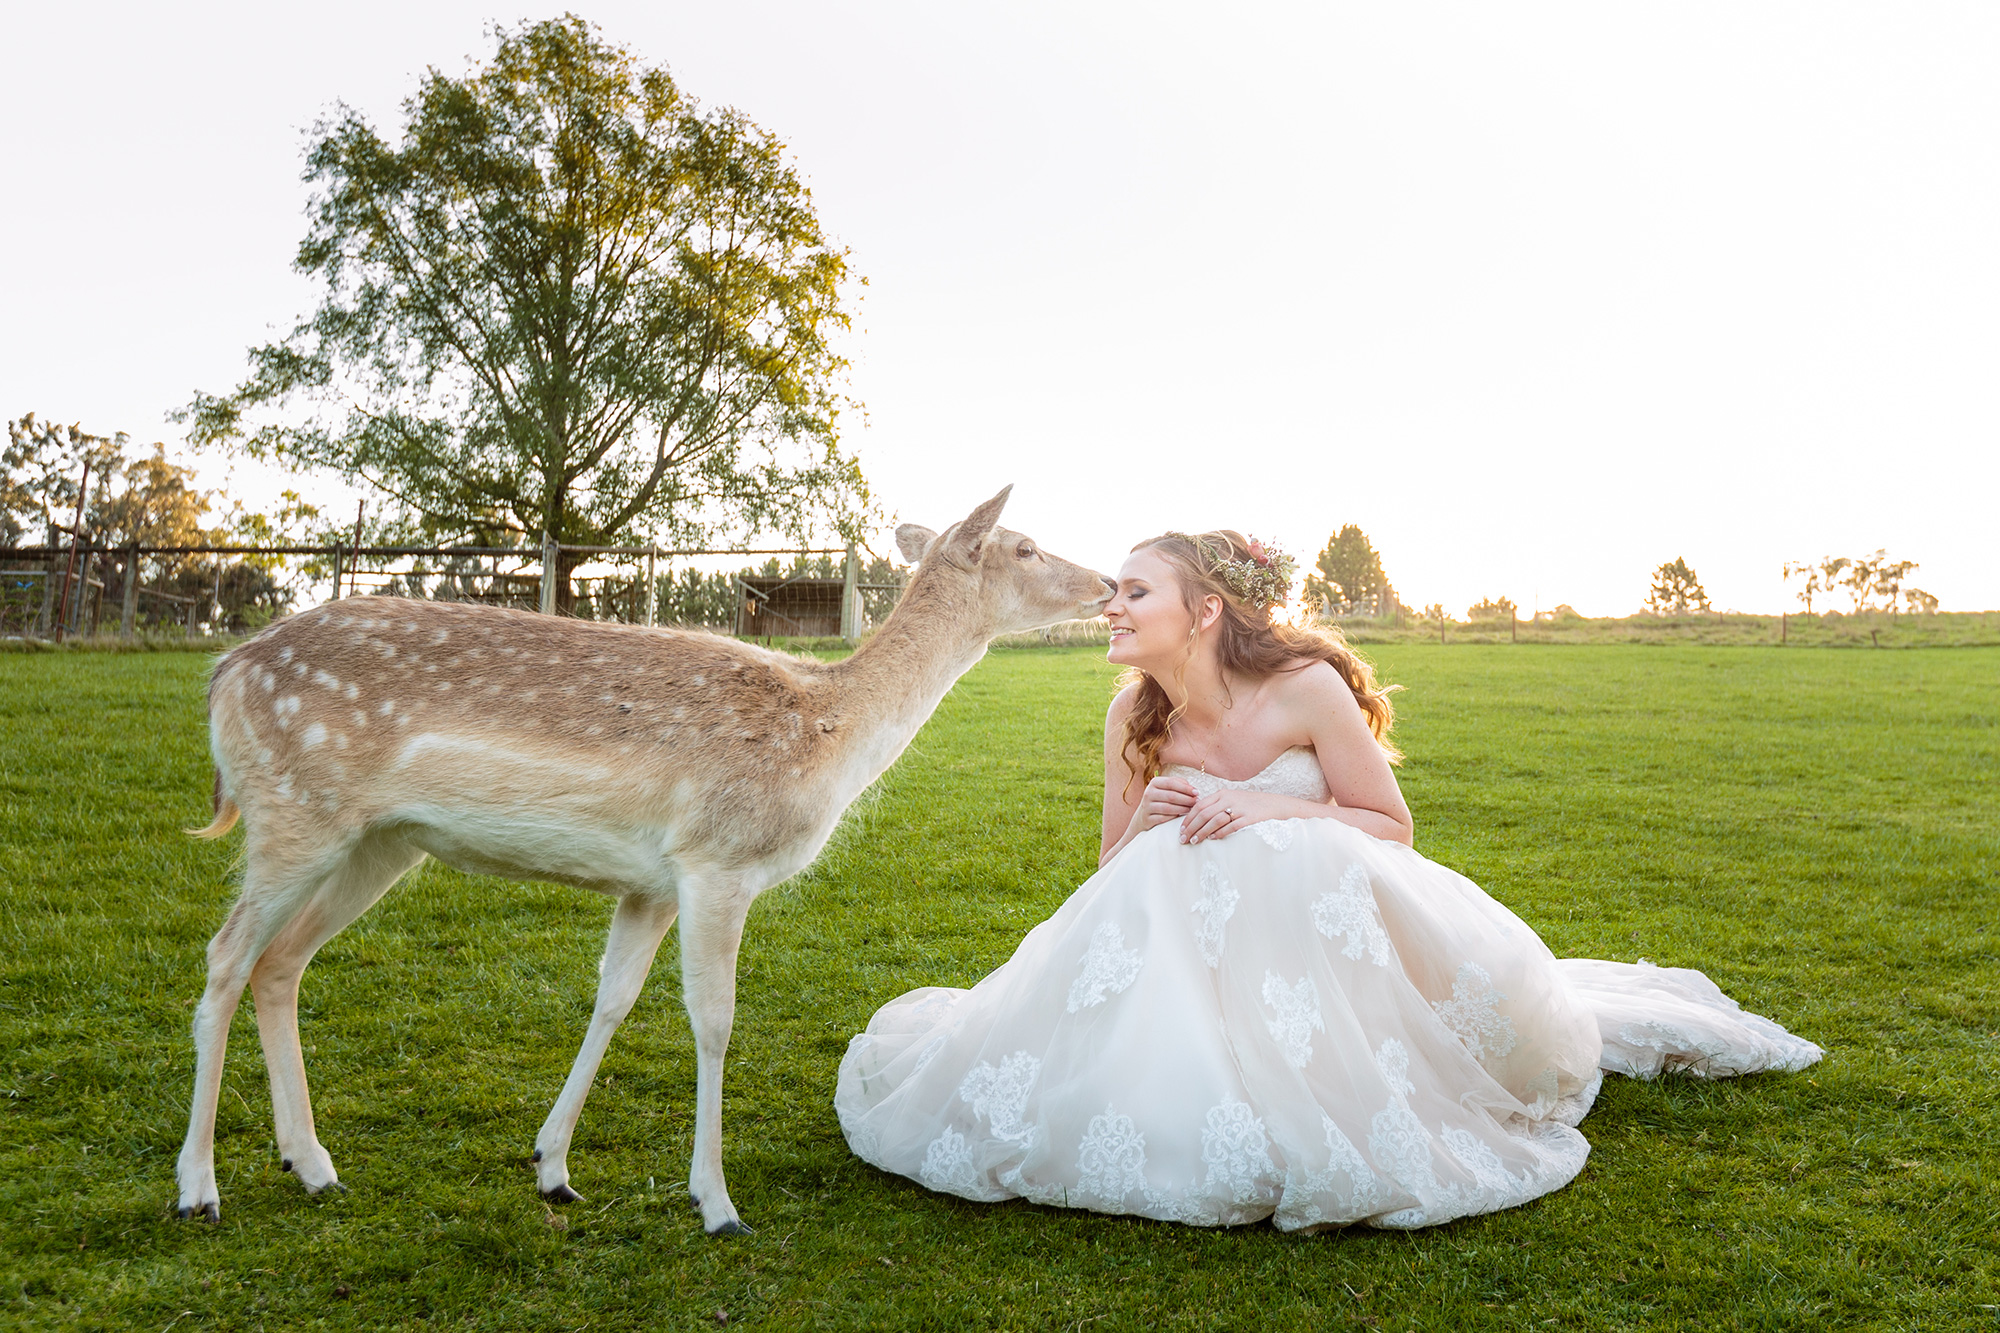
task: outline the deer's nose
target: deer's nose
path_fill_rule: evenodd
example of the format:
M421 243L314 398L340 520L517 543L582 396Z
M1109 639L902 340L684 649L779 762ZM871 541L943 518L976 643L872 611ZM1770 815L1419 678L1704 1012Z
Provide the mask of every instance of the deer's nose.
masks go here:
M1101 582L1105 585L1107 596L1111 596L1115 597L1118 587L1116 580L1109 577L1100 575Z

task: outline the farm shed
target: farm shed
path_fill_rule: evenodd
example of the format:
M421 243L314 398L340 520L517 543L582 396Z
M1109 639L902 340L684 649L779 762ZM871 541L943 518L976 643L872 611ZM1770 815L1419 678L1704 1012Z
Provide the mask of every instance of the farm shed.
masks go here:
M842 604L844 578L761 576L743 576L738 581L740 591L735 632L743 636L839 636L843 633Z

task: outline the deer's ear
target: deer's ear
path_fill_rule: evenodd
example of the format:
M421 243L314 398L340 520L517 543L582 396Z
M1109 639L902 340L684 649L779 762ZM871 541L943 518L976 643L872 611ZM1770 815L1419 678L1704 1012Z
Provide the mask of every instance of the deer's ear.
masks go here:
M997 525L999 517L1011 493L1011 483L993 497L979 506L948 533L947 555L952 561L968 566L976 566L983 552L983 546Z
M926 551L938 535L932 530L919 524L908 523L898 526L895 536L898 548L906 560L913 564L919 563Z

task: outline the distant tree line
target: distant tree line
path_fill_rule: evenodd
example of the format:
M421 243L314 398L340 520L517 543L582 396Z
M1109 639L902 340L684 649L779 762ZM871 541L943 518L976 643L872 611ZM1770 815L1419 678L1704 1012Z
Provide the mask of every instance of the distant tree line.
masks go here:
M1939 610L1939 598L1908 583L1919 563L1905 559L1891 559L1883 549L1864 555L1785 563L1784 576L1788 584L1796 580L1801 584L1795 594L1810 614L1817 598L1840 592L1849 598L1853 614L1871 611L1930 613ZM1307 613L1319 618L1365 615L1400 618L1405 609L1395 597L1378 551L1358 524L1339 527L1316 558L1303 588ZM1695 568L1681 555L1652 570L1643 607L1646 614L1663 616L1713 612L1713 605ZM1518 604L1506 596L1486 596L1469 606L1464 617L1471 622L1510 620L1518 616ZM1426 621L1452 622L1454 618L1435 601L1415 613ZM1581 618L1572 606L1564 604L1536 617L1556 620Z
M1814 612L1814 597L1846 592L1854 614L1880 609L1895 614L1900 608L1911 613L1928 614L1939 610L1939 598L1920 588L1905 586L1912 573L1921 566L1915 560L1891 560L1884 548L1855 557L1824 556L1816 561L1785 562L1782 570L1786 583L1800 582L1795 594L1809 615Z
M273 518L248 512L217 490L196 488L193 471L169 462L161 443L135 453L127 433L103 436L27 414L8 422L7 444L0 451L0 556L16 546L67 544L82 499L81 529L93 550L116 551L133 545L158 546L246 544L263 540L275 525ZM237 630L258 627L290 607L295 594L279 577L281 563L272 556L219 561L212 556L147 555L131 573L146 588L175 604L196 604L198 621ZM105 599L121 601L128 572L121 561L104 565ZM313 511L288 492L293 517Z

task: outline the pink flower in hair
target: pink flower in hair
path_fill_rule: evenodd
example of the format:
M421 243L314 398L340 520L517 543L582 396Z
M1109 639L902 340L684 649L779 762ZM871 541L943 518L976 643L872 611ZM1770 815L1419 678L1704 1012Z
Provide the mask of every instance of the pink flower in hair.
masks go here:
M1249 557L1259 565L1267 568L1270 564L1270 559L1261 541L1253 538L1248 543Z

